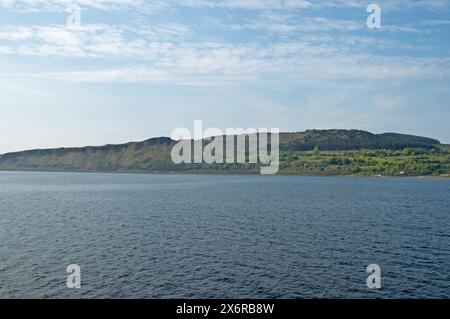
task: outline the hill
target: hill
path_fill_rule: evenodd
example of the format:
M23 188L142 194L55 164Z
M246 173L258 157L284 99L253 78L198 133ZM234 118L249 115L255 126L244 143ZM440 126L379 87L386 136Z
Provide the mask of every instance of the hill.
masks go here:
M351 174L370 175L374 174L393 175L432 175L449 174L449 149L437 140L424 137L392 133L376 134L359 130L309 130L304 132L280 134L281 174L299 174L332 175ZM256 173L259 169L258 165L248 164L174 164L170 156L172 148L177 142L167 137L159 137L140 142L134 142L118 145L92 146L77 148L64 148L41 150L33 150L0 155L0 170L70 171L106 172L209 172Z

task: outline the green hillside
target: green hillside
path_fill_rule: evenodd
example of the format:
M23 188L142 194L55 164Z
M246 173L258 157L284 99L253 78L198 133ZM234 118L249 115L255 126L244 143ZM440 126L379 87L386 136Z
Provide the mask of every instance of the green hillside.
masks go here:
M305 132L280 134L280 174L319 175L376 175L399 176L444 176L450 174L450 147L430 138L393 133L375 134L358 130L310 130ZM259 173L259 166L254 164L173 164L170 153L176 142L168 138L162 137L139 142L116 145L108 145L96 147L70 148L25 151L0 155L0 170L72 171L101 172L194 172L217 173Z

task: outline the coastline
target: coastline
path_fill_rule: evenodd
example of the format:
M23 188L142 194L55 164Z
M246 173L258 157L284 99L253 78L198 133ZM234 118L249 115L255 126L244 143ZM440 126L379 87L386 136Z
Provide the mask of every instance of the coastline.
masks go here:
M268 177L281 176L304 177L340 177L363 178L375 178L380 179L384 178L407 179L450 179L450 174L436 175L428 175L412 176L404 175L406 176L374 175L364 175L358 174L350 175L312 174L294 174L280 173L272 175L264 175L254 172L211 172L205 171L189 172L185 171L181 172L175 171L99 171L71 170L29 170L25 169L19 170L10 170L0 169L0 173L6 172L53 173L71 173L94 174L121 174L144 175L184 175L188 176L192 175L203 176L255 176Z

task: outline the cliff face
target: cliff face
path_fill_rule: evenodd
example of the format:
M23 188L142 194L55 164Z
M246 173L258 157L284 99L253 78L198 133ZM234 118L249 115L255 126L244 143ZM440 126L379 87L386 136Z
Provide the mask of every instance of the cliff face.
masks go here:
M176 142L169 138L162 137L150 139L142 142L135 142L118 145L108 145L96 147L70 148L65 148L42 150L35 150L5 154L0 156L0 170L30 170L63 171L176 171L193 169L193 165L174 165L171 160L171 151ZM280 149L287 152L308 151L318 148L322 151L329 150L390 149L399 150L407 147L414 148L432 149L440 145L439 141L428 138L393 133L377 134L356 130L310 130L305 132L295 133L281 133L280 138ZM204 169L217 169L217 166L209 166Z
M0 169L7 170L46 170L91 171L120 171L133 170L137 171L145 169L159 169L165 163L170 162L170 152L175 142L168 138L157 138L141 142L118 145L109 145L97 147L70 148L66 148L43 150L35 150L6 154L0 157Z

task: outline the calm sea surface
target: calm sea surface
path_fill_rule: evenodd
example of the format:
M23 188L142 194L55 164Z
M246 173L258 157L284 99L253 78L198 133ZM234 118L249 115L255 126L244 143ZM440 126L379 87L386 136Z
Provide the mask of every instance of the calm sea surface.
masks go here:
M322 177L211 176L0 172L0 298L300 298L413 298L450 297L450 179L413 179ZM382 285L381 290L369 290L366 285L366 267L374 263L381 267ZM77 263L81 268L82 288L74 291L66 287L66 266Z

